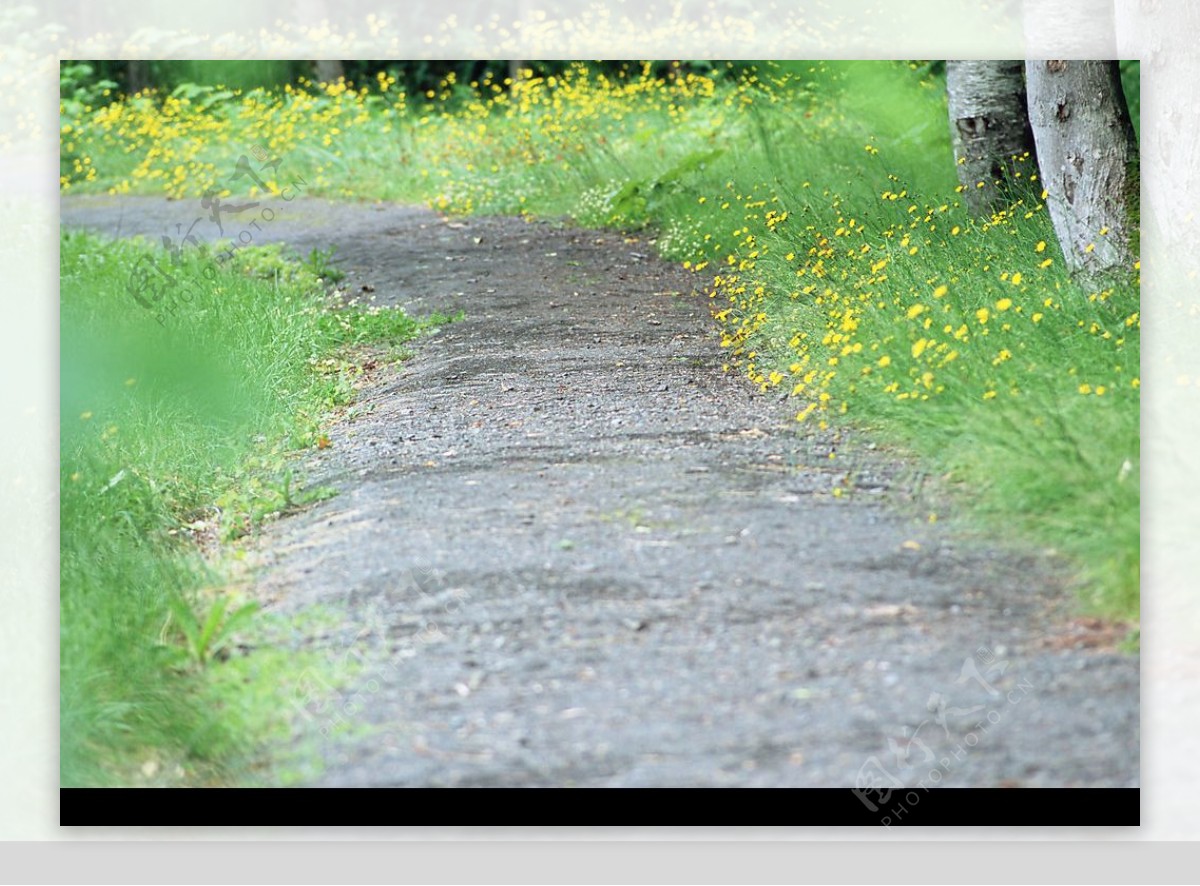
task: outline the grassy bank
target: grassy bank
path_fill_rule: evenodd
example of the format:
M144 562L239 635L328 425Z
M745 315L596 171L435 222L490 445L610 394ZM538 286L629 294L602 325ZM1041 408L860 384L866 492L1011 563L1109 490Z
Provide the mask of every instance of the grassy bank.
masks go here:
M328 667L282 647L257 646L255 638L273 626L238 589L236 552L221 544L250 532L263 521L325 493L303 489L290 468L294 453L322 443L321 420L328 410L350 401L357 367L348 345L361 340L399 343L415 336L422 326L398 311L326 310L326 286L309 269L269 248L246 249L226 265L189 248L176 266L165 249L68 232L61 238L61 777L63 786L146 783L199 784L254 781L261 743L269 736L287 735L293 692L305 671ZM172 279L157 304L151 288L129 288L142 270L153 280Z
M229 183L239 154L258 144L308 181L311 193L424 201L445 212L567 214L584 223L650 230L663 254L695 270L697 285L710 300L731 367L765 389L792 394L798 422L862 426L921 455L931 469L961 487L974 515L1000 537L1024 537L1073 557L1086 606L1116 618L1137 619L1139 554L1139 291L1136 265L1124 284L1103 290L1080 289L1066 276L1032 163L1025 198L985 222L970 219L958 200L942 85L928 69L901 63L789 63L655 78L636 68L604 75L580 66L555 77L469 84L448 80L422 94L402 95L387 74L368 84L301 85L278 92L227 93L198 87L169 97L146 94L85 110L64 120L64 191L163 192L189 197Z

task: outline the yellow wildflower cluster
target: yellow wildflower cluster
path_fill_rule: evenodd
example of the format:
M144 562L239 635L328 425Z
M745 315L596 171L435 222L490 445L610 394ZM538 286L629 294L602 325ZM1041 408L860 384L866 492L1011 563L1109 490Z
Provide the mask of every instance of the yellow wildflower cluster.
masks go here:
M356 86L343 80L319 85L303 80L278 91L191 88L164 97L149 91L121 98L76 120L63 121L63 150L104 159L97 174L110 193L155 192L177 197L198 196L221 184L239 155L255 146L304 170L309 192L351 197L354 190L341 185L351 169L381 179L417 179L434 209L463 214L485 208L519 211L524 209L523 186L513 184L513 172L535 168L570 174L586 152L612 152L622 144L643 144L660 136L663 119L689 128L688 111L703 102L716 108L704 125L720 129L730 112L771 97L754 76L721 95L715 77L684 70L667 79L649 75L649 68L608 73L578 62L557 75L542 77L525 69L516 81L490 75L462 84L452 72L429 90L410 95L397 88L396 78L382 71L366 85ZM86 159L61 173L63 191L98 178ZM771 223L784 224L786 213Z
M85 149L89 156L105 158L106 168L100 169L109 193L160 192L174 198L202 195L214 188L224 197L232 193L221 185L234 170L238 156L255 151L274 157L284 157L300 149L317 159L314 171L318 187L326 170L344 162L338 136L373 119L371 103L383 101L366 87L355 89L343 80L318 87L303 81L300 86L285 86L278 94L259 89L247 92L199 87L165 96L146 91L120 99L92 112L85 121L64 122L61 135L64 153ZM82 180L96 181L96 171L86 163L73 174L63 173L60 182L64 192ZM403 111L403 96L391 96L392 106ZM378 82L382 90L395 83L387 77ZM262 190L255 184L248 189L252 196Z
M1046 241L1029 242L1026 227L1038 224L1045 205L1020 202L982 223L947 224L946 218L961 218L958 205L911 202L906 189L894 185L878 193L881 206L850 214L843 199L829 189L822 192L824 205L791 214L804 223L783 234L778 220L789 217L785 197L776 193L734 193L723 202L735 219L734 242L708 292L729 360L764 391L781 387L806 401L795 416L802 422L816 415L824 428L828 412L848 412L856 396L876 392L899 403L928 401L949 390L984 401L1023 395L1022 375L1053 373L1081 394L1098 395L1138 389L1135 364L1123 356L1129 332L1139 328L1139 315L1110 304L1112 289L1092 293L1086 303L1070 302L1064 278L1042 257ZM1103 383L1075 381L1084 368L1070 362L1079 335L1101 340L1106 358ZM1006 261L1013 270L998 270Z
M76 159L63 173L63 190L82 184L194 197L220 185L238 155L257 145L307 177L309 193L360 195L372 186L380 196L422 196L436 209L453 213L561 208L588 224L659 225L658 248L693 270L713 274L707 290L728 360L763 390L779 389L800 399L799 419L848 411L860 395L910 405L949 395L977 403L1024 396L1029 374L1060 376L1060 390L1101 397L1137 391L1136 354L1124 349L1140 328L1135 295L1100 289L1081 301L1054 257L1043 202L1032 192L985 220L970 220L957 202L922 197L912 183L889 171L889 140L849 131L835 102L817 99L805 79L824 75L819 64L798 76L749 73L733 79L681 70L671 77L650 76L649 65L612 72L576 63L556 75L538 76L526 69L515 81L489 75L465 84L452 74L420 94L406 95L385 72L366 85L303 83L275 92L194 90L161 98L147 92L118 101L62 126L63 147ZM750 178L742 172L747 144L758 145L767 169L780 167L780 146L798 134L852 171L854 183L816 185L802 176ZM716 161L737 181L716 177L707 167ZM665 219L658 205L676 199Z

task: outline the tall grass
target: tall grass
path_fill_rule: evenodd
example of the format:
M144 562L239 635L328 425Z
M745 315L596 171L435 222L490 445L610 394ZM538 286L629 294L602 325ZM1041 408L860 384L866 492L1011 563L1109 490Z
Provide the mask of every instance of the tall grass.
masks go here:
M647 231L663 254L690 267L710 302L730 367L762 388L792 395L800 424L863 426L910 449L963 489L963 503L997 537L1024 537L1073 557L1085 604L1117 618L1138 618L1139 322L1138 266L1110 289L1082 289L1066 276L1032 163L1025 197L990 219L970 219L959 201L942 84L926 65L885 62L790 62L651 76L649 66L608 74L579 64L559 75L463 84L450 77L426 93L402 94L387 74L368 84L293 85L280 92L253 91L215 101L143 96L72 117L64 128L63 189L195 193L219 184L245 144L265 144L311 182L309 190L334 196L419 200L447 213L531 213Z
M343 343L364 337L402 341L415 335L421 324L399 313L351 309L330 320L318 279L272 249L247 249L233 268L189 249L181 265L147 244L66 232L61 239L61 778L64 786L140 783L217 783L246 778L260 760L263 735L286 728L286 688L305 664L302 658L271 651L226 658L253 612L218 545L306 498L291 480L291 452L317 443L322 410L349 400L354 363L337 350ZM134 299L129 283L147 263L172 277L171 292L189 291L173 313L157 318ZM336 358L340 372L314 372Z

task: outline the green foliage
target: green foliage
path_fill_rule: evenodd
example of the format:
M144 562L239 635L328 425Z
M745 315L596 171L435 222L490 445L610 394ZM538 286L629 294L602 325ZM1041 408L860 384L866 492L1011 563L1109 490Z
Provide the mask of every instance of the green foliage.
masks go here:
M94 68L90 64L62 62L60 66L60 110L64 121L79 120L85 117L95 108L107 103L117 85L114 81L96 77ZM81 159L81 153L70 140L71 128L68 122L64 131L64 140L60 154L60 174L65 180L77 175L86 176L88 171Z
M227 100L235 97L236 93L228 89L219 88L215 86L184 82L170 92L171 97L186 101L199 112L207 112L215 106Z
M222 87L239 92L250 91L256 89L273 89L291 81L304 72L305 63L283 60L252 59L248 60L159 60L148 63L150 67L149 78L152 85L164 93L180 87L194 86L203 87Z
M85 107L97 106L103 103L118 86L114 81L104 78L96 78L94 67L85 63L61 62L60 67L60 100L65 116L78 117L83 113Z
M332 264L332 259L337 247L332 247L326 251L314 247L302 264L316 277L334 283L344 279L345 275L342 271Z
M223 651L236 632L248 626L252 618L260 609L259 604L252 602L244 604L226 617L229 600L227 596L218 596L210 604L206 615L197 615L190 604L178 595L168 599L173 625L177 628L183 642L181 646L164 646L168 660L173 666L185 661L201 668L207 666L211 660Z
M237 250L230 261L233 267L245 274L288 287L297 286L314 291L323 291L326 279L314 269L312 262L298 260L287 252L282 244L269 244L265 245L245 247ZM332 256L332 247L327 253Z
M239 249L236 260L220 266L201 250L186 250L178 266L161 249L136 241L112 241L70 231L61 237L61 461L60 546L61 776L63 785L132 784L154 770L156 783L210 784L251 779L262 735L286 732L289 713L276 688L298 679L294 670L311 664L305 656L274 656L268 649L227 657L235 636L253 644L262 617L255 604L223 589L236 582L237 556L218 557L221 540L241 536L280 513L331 493L296 482L295 447L322 445L322 417L332 402L348 402L360 365L328 327L326 286L275 247ZM133 298L134 270L150 264L171 277L172 287L191 292L157 318ZM395 320L386 343L414 336L424 325ZM375 344L368 325L355 340Z
M623 183L612 181L598 189L580 196L581 205L575 216L585 223L616 226L629 230L645 227L651 219L660 216L664 202L683 191L683 182L690 173L701 171L724 153L723 149L704 151L694 151L681 158L665 171L651 176L628 180Z
M398 345L413 338L420 333L462 318L462 313L451 316L437 313L415 320L400 309L350 303L342 307L335 308L320 318L321 330L329 341L342 345L359 345L367 343Z

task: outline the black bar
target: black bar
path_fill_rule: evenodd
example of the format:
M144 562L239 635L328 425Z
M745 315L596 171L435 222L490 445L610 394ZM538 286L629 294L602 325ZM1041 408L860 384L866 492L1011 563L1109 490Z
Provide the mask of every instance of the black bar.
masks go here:
M66 788L60 790L60 826L182 826L337 825L354 826L485 825L620 825L879 826L1136 826L1140 824L1140 788L1007 789L896 789L890 792L861 792L848 789L592 788L571 789L549 788L347 788L257 789L231 788L156 789L148 788ZM618 820L613 820L612 809L623 810ZM767 809L763 800L777 801ZM778 800L788 812L780 814Z

